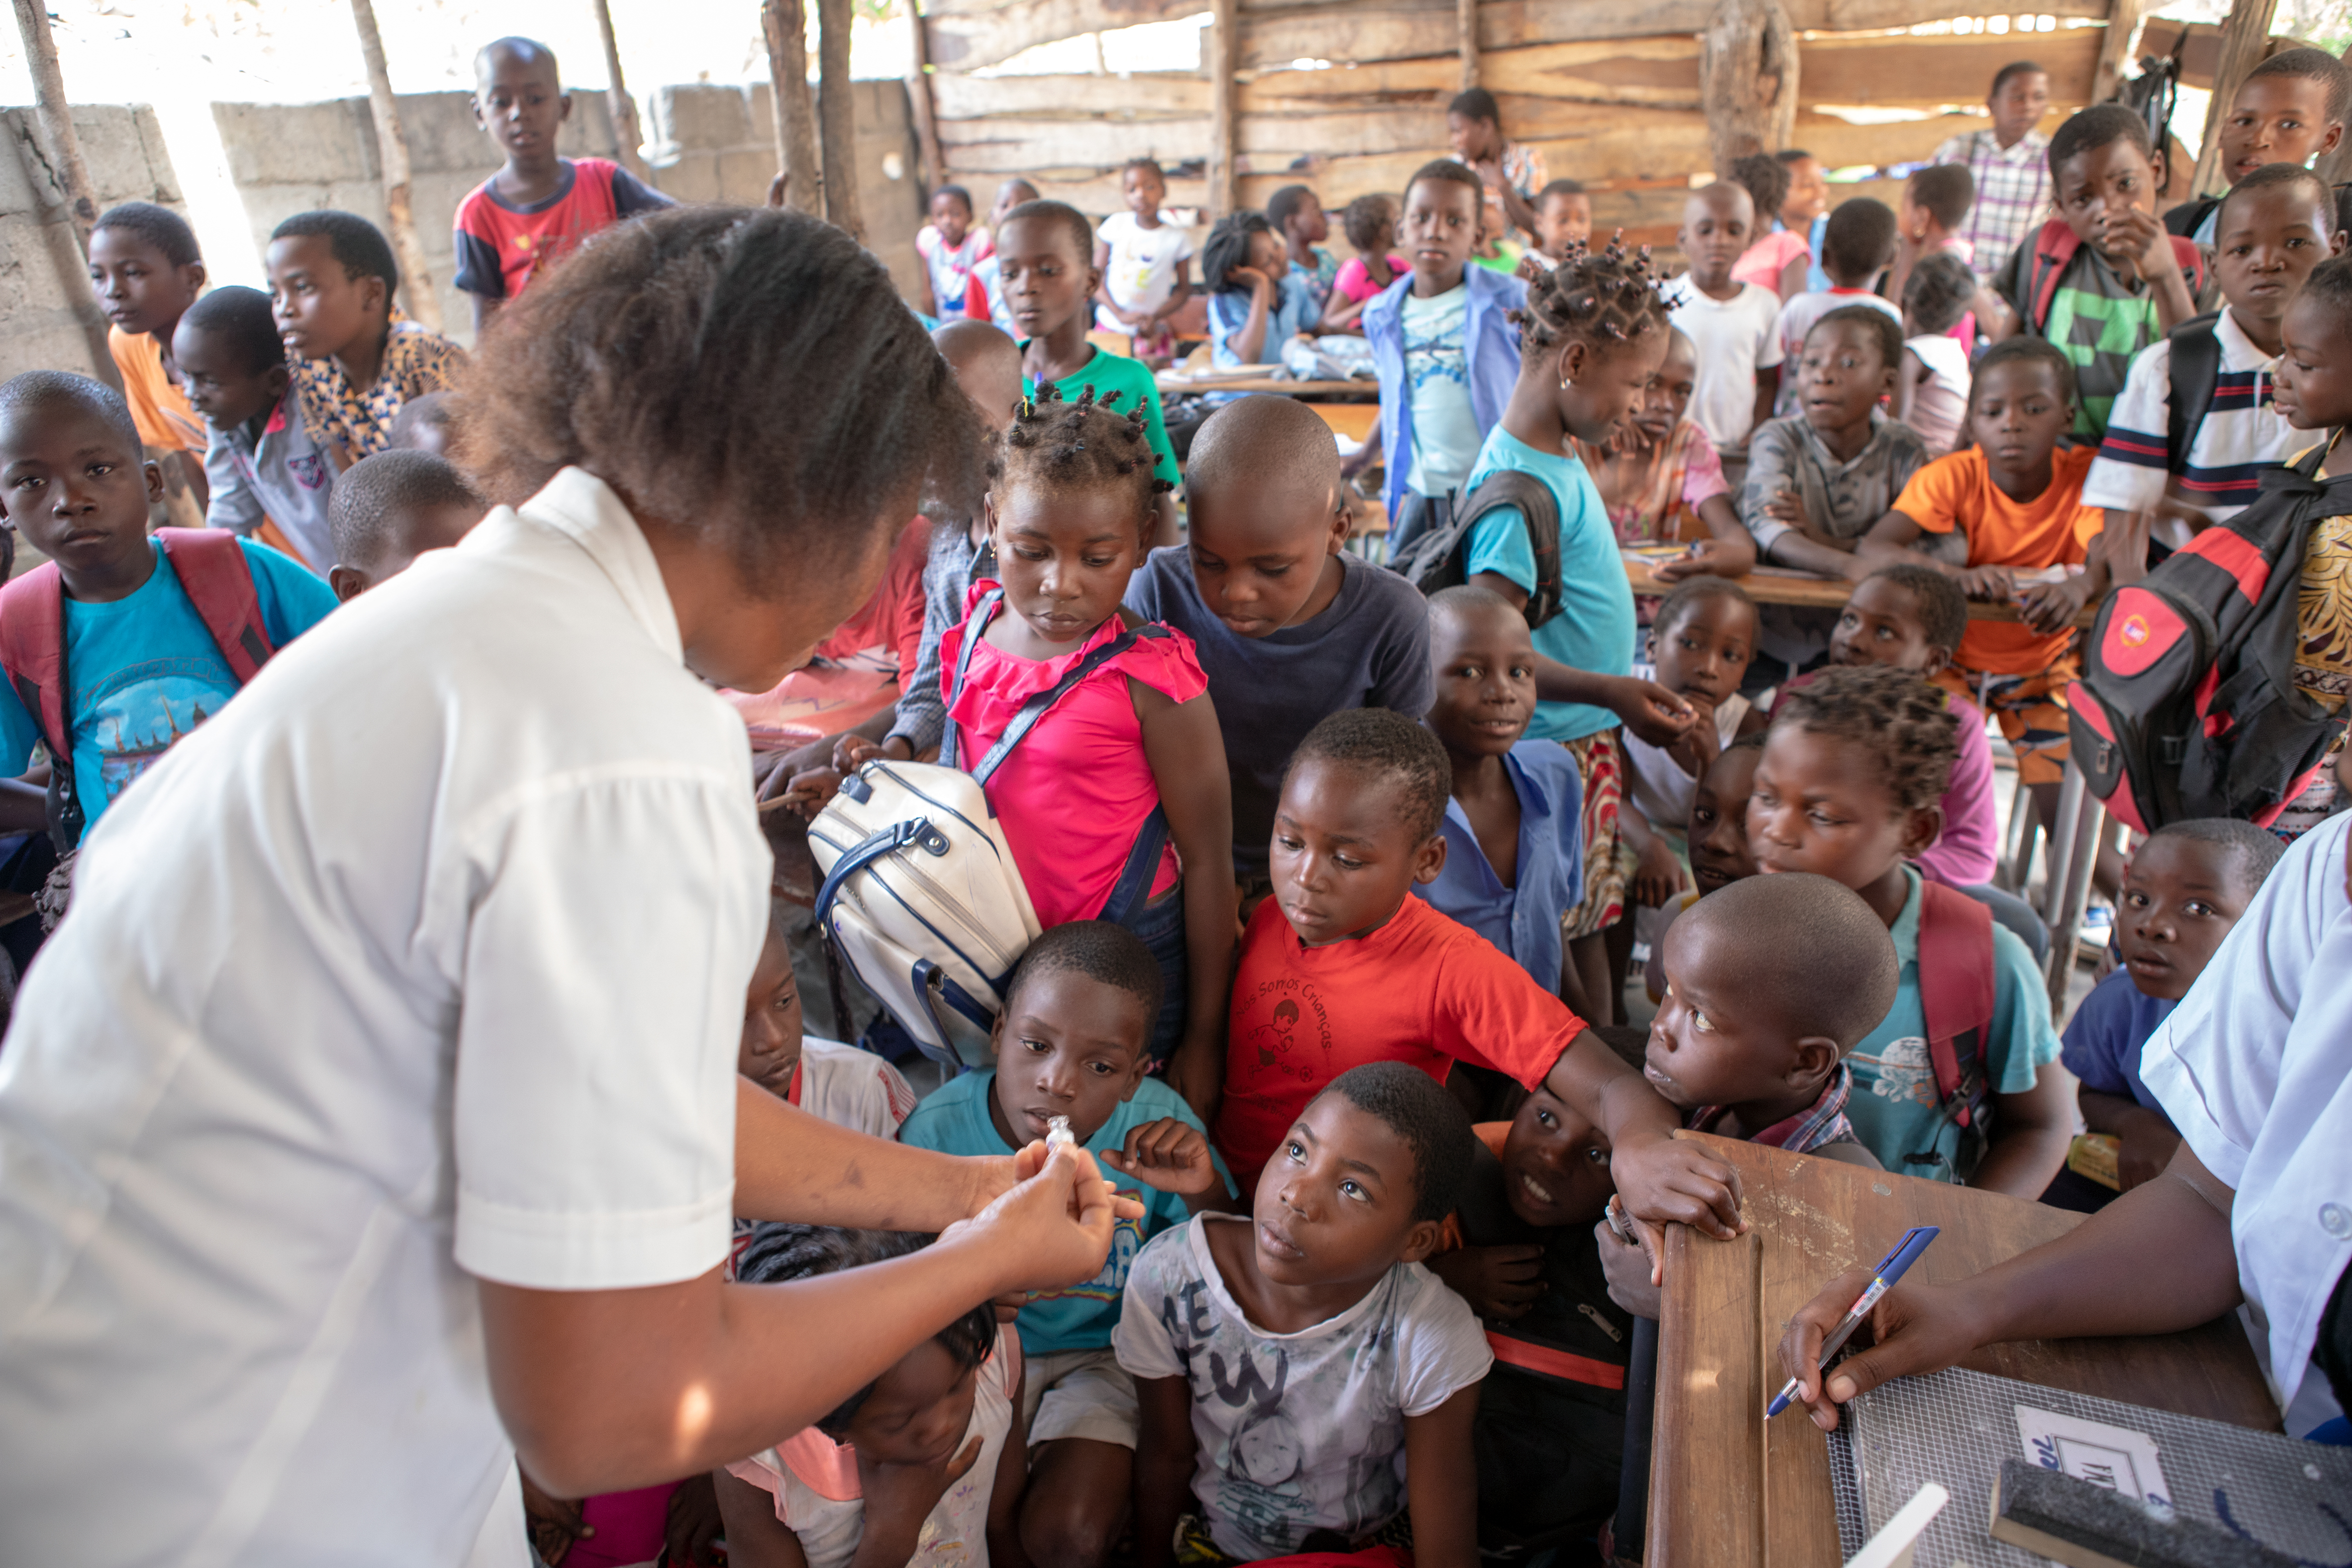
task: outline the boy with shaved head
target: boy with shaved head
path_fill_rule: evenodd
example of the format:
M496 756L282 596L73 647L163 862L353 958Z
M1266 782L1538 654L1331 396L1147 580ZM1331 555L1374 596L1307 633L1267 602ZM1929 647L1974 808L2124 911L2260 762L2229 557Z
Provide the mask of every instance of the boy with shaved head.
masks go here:
M469 295L478 335L502 304L520 294L539 271L575 247L586 236L631 216L675 204L612 162L602 158L565 159L555 151L559 131L571 113L571 100L562 88L556 58L545 44L521 37L502 37L484 47L476 57L475 117L505 154L505 165L462 201L456 215L457 287Z
M1686 200L1676 241L1689 261L1689 270L1667 288L1672 321L1696 345L1698 372L1688 414L1721 455L1743 460L1750 431L1770 417L1783 358L1777 327L1782 301L1772 289L1732 277L1733 268L1759 234L1753 196L1740 185L1721 181L1692 192Z
M1139 615L1173 626L1192 639L1216 702L1234 786L1234 859L1246 910L1264 894L1276 801L1293 750L1319 721L1344 709L1385 708L1418 720L1431 701L1427 613L1420 595L1403 578L1344 552L1350 531L1335 437L1314 409L1292 399L1260 396L1228 405L1199 427L1185 471L1191 529L1187 544L1155 551L1131 580L1125 601Z

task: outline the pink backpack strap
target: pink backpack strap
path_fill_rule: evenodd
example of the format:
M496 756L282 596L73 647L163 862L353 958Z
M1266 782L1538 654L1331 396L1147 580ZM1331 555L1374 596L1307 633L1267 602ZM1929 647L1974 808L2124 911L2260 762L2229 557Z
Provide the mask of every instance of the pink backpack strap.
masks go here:
M252 572L236 535L225 530L189 530L164 528L156 532L180 584L240 685L250 681L275 651L269 639Z
M71 747L65 704L65 643L61 578L55 563L47 563L0 588L0 664L11 687L39 728L46 745L63 765L70 766Z
M1987 905L1932 881L1923 880L1918 957L1920 994L1938 1099L1948 1107L1957 1095L1967 1095L1952 1119L1965 1128L1975 1121L1974 1103L1988 1091L1983 1064L1995 1009L1996 987L1991 912ZM1973 1084L1961 1058L1970 1057L1976 1068Z

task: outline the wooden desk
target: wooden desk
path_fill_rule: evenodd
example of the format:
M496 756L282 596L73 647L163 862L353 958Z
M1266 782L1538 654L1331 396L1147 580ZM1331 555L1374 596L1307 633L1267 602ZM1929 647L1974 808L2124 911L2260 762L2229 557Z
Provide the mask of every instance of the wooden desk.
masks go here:
M1676 1225L1668 1231L1647 1542L1649 1568L1834 1568L1840 1561L1824 1435L1796 1407L1767 1425L1763 1408L1786 1378L1776 1350L1783 1324L1831 1279L1849 1268L1875 1261L1910 1225L1935 1224L1944 1228L1910 1277L1937 1282L1958 1279L2065 1232L2084 1216L2006 1197L1697 1134L1698 1141L1741 1173L1749 1232L1724 1244ZM1989 1347L1962 1364L1995 1375L2275 1431L2279 1416L2234 1315L2187 1333L2143 1338L2023 1342ZM2160 1282L2116 1280L2116 1289L2161 1288Z
M1194 381L1170 372L1161 372L1154 378L1161 395L1193 395L1214 392L1277 395L1306 398L1330 398L1343 395L1378 399L1378 383L1369 380L1298 380L1261 377L1213 378Z
M1822 579L1807 575L1783 575L1760 569L1737 580L1748 596L1759 603L1832 609L1843 607L1856 585L1852 583ZM1677 584L1658 579L1649 561L1627 555L1622 559L1632 590L1638 595L1664 595ZM1970 620L2020 623L2022 617L2014 604L1969 601L1966 611ZM2089 629L2095 621L2097 605L2086 605L2074 623L2079 629Z

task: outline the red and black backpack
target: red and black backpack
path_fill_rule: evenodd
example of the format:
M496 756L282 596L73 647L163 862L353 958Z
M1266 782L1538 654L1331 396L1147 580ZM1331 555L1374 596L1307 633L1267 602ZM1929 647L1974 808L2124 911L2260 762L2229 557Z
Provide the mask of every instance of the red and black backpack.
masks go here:
M0 670L37 727L52 759L47 810L51 837L60 856L77 847L87 819L75 790L66 663L65 617L61 578L55 563L47 563L0 588ZM240 687L251 679L274 653L249 566L236 534L225 531L163 528L155 533L174 574Z
M1962 893L1923 878L1918 956L1920 998L1940 1121L1958 1129L1959 1143L1948 1159L1941 1152L1940 1130L1927 1150L1901 1152L1906 1163L1943 1166L1946 1179L1963 1184L1980 1163L1991 1137L1994 1107L1987 1064L1997 1000L1997 966L1990 907Z
M2310 534L2317 521L2352 511L2352 477L2320 479L2324 446L2294 465L2264 471L2259 498L2232 518L2212 524L2151 570L2146 578L2108 596L2093 628L2083 678L2069 688L2073 756L2094 795L2117 818L2143 833L2188 818L2231 817L2267 826L2310 782L2346 721L2295 687L2301 572Z

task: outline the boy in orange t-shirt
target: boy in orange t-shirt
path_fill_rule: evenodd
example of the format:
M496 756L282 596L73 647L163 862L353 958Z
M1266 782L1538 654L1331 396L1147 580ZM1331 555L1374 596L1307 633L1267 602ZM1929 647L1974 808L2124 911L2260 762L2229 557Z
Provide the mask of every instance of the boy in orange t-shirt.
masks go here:
M110 321L109 347L143 445L192 489L198 515L209 501L204 461L208 443L207 426L191 405L171 349L178 321L205 289L206 275L193 229L182 216L156 204L130 201L100 215L89 239L89 260L92 286Z
M1540 1087L1605 1131L1625 1208L1646 1224L1678 1217L1727 1239L1738 1223L1736 1177L1693 1145L1670 1141L1681 1118L1567 1007L1486 940L1408 894L1437 875L1447 849L1440 827L1452 786L1445 750L1428 730L1388 710L1354 709L1326 717L1297 747L1281 789L1270 848L1272 892L1251 918L1232 994L1227 1072L1213 1139L1246 1193L1313 1098L1342 1072L1370 1061L1403 1061L1444 1082L1456 1059L1505 1073L1529 1089Z
M2056 444L2071 426L2076 400L2073 366L2060 349L2040 338L2016 337L1996 345L1977 363L1963 439L1975 443L1921 468L1857 547L1851 570L1857 577L1918 556L1910 549L1927 534L1960 533L1967 544L1966 565L1937 563L1975 600L2016 603L2023 624L1972 619L1950 664L1933 679L1995 716L2017 756L2021 780L2032 788L2044 821L2055 821L2059 779L2068 756L2067 685L2079 672L2072 645L2074 618L2105 584L2105 570L2095 563L2054 581L2020 583L2020 575L2086 563L2087 546L2104 524L2103 512L2082 503L2083 481L2097 449L2088 444L2059 451Z

